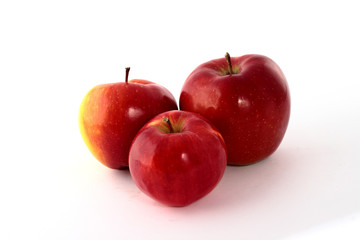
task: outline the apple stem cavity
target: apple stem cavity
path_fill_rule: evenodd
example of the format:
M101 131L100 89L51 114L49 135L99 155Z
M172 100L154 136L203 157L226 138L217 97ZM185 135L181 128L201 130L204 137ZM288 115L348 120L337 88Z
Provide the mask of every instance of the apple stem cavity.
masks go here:
M233 73L231 59L230 54L227 52L226 51L225 57L228 64L229 72L231 76Z
M125 83L128 83L128 79L130 68L131 67L126 67L125 70L126 68L125 79Z
M174 133L174 130L170 121L169 118L168 118L164 116L163 118L162 116L162 120L168 125L170 132L170 133Z

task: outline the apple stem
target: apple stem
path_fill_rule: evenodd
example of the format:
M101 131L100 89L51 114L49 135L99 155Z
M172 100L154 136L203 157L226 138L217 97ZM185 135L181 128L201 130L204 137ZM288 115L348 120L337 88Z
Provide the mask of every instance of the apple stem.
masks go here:
M126 70L125 79L125 83L128 83L128 79L130 68L131 67L127 67L125 68Z
M229 71L230 75L233 74L231 60L230 54L227 52L226 51L225 57L228 64Z
M170 121L169 118L168 118L164 116L163 118L162 116L162 120L169 126L170 132L171 133L175 132L174 131Z

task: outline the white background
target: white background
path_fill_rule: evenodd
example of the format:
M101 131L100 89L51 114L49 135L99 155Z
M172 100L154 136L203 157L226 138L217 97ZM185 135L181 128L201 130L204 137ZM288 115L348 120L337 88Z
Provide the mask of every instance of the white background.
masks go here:
M358 239L360 235L360 156L359 152L360 120L359 94L360 68L360 13L355 1L180 1L60 1L0 1L0 162L0 239L319 239L323 237L338 239ZM77 124L77 116L81 100L88 90L98 84L124 80L124 67L131 66L130 78L141 78L156 82L168 88L178 100L183 81L195 67L206 61L223 56L227 50L233 57L249 53L263 54L276 61L288 79L292 100L292 113L287 133L278 150L265 161L246 167L227 167L224 177L216 189L203 199L185 208L170 208L153 201L138 190L127 171L111 170L98 163L88 151L80 136Z

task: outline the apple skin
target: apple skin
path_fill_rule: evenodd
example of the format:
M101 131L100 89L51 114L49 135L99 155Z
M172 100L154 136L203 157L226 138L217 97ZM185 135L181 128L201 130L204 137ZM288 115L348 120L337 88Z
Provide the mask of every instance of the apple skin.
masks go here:
M209 121L197 114L183 111L170 111L158 115L148 122L138 133L131 146L129 157L129 168L133 179L137 186L146 194L152 198L166 205L179 207L188 205L207 195L216 186L223 176L226 166L226 147L223 138L216 128ZM170 133L168 125L164 124L163 117L168 118L175 132Z
M138 79L134 79L129 81L123 82L104 84L96 86L88 92L82 101L79 114L79 126L82 137L90 152L104 165L110 168L117 169L124 169L128 167L128 155L131 143L136 134L144 124L157 114L170 110L178 110L176 102L172 94L165 88L150 81Z
M289 88L285 76L277 64L266 56L252 54L239 57L231 57L233 74L230 74L230 69L226 58L217 59L201 64L187 78L181 91L179 109L197 113L208 119L217 127L224 138L227 146L229 165L248 165L259 161L271 155L279 146L287 129L290 115L290 97Z

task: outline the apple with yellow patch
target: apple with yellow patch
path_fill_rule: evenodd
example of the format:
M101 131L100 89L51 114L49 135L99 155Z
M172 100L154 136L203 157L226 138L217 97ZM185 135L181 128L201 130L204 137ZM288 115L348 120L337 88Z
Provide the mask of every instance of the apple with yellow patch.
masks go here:
M149 81L138 79L128 80L128 77L130 68L126 68L125 82L109 83L96 86L88 92L82 101L79 114L79 126L82 137L86 145L95 158L107 167L115 169L124 169L128 167L128 156L131 143L136 134L145 123L158 114L170 110L177 110L177 105L174 96L164 87Z

